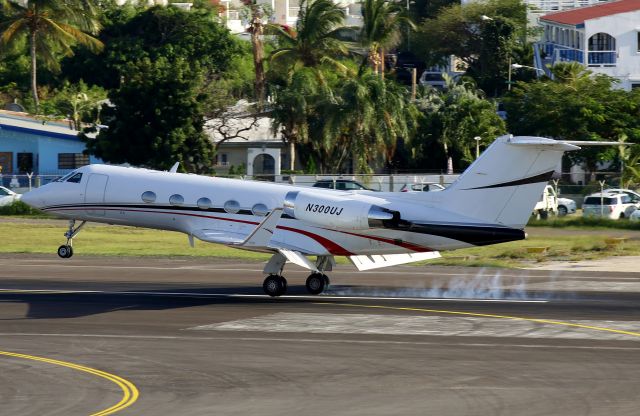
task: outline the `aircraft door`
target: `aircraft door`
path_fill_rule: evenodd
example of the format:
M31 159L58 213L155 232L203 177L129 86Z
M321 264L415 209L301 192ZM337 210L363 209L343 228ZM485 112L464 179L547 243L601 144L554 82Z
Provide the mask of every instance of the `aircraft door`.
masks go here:
M105 201L105 193L108 180L108 176L101 174L91 174L88 179L85 191L85 204L103 204ZM102 217L106 215L104 209L87 209L87 215L92 216L97 216Z

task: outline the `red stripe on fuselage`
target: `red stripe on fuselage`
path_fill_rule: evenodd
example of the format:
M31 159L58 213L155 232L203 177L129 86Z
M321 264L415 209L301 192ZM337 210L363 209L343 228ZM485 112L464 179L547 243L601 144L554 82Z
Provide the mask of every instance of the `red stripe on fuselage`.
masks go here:
M341 246L330 240L317 234L307 231L279 225L275 228L298 233L313 239L323 246L323 247L333 255L350 256L355 254L347 250Z
M344 231L339 231L339 232L350 235L365 238L371 239L377 241L383 242L389 244L399 246L417 252L430 252L434 251L433 249L415 244L402 241L397 241L393 239L383 237L373 236Z

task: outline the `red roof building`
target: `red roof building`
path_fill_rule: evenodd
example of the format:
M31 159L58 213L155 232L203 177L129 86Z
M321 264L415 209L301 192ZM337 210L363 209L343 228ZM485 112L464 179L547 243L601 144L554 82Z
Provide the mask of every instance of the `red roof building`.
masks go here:
M540 17L539 21L544 30L542 41L535 45L535 66L549 75L548 67L560 62L572 61L581 63L595 73L602 73L617 78L619 82L619 87L629 90L640 86L640 0L621 0L552 13Z

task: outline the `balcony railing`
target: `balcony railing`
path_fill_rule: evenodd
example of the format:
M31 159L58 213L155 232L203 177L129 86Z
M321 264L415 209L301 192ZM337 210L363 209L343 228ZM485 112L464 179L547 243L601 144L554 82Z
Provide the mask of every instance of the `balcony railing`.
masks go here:
M617 51L588 51L588 66L615 66L617 59Z
M586 51L552 43L544 43L541 46L546 56L544 61L549 62L553 65L557 62L576 62L593 67L609 67L617 65L617 51ZM587 59L585 63L585 52L587 55Z

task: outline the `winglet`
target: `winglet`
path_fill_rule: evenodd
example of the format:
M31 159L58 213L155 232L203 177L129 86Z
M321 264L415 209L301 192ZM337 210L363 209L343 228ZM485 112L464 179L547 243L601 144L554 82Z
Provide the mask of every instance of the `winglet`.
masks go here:
M169 172L172 173L176 173L179 166L180 162L177 162L170 168Z
M250 247L267 247L271 239L283 212L282 208L275 208L271 212L242 243L238 244L241 246Z

